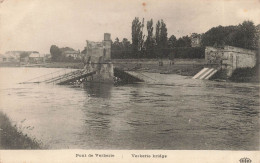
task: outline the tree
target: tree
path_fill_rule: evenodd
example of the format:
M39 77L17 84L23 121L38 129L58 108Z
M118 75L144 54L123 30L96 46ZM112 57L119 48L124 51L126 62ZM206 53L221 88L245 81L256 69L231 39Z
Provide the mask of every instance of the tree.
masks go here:
M143 39L144 35L143 37L143 31L144 23L143 25L144 20L143 18L143 22L140 22L138 17L134 17L136 18L132 21L132 41L133 51L136 52L141 50L143 46L143 41L144 43Z
M50 49L51 57L52 57L52 61L59 61L60 57L61 59L62 52L59 48L58 46L54 45L52 45Z
M127 51L130 49L131 45L130 40L129 42L127 38L123 38L122 43L121 43L123 47L124 50Z
M147 21L147 33L148 33L145 43L145 47L146 51L149 55L153 55L154 52L155 42L153 35L153 21L152 19L149 21Z
M156 44L159 48L160 45L160 36L161 28L161 24L159 20L156 25L156 35L155 33Z
M224 27L222 26L214 27L209 30L204 34L202 36L202 45L205 46L222 46L227 45L239 47L249 49L256 49L257 47L257 30L253 22L249 21L244 21L243 23L236 26L228 26Z
M176 47L176 42L177 40L175 36L173 35L171 35L168 41L168 46L169 48L173 48Z
M112 46L113 50L121 50L122 46L121 48L121 44L118 37L117 37L113 43L112 42Z
M184 36L180 38L176 41L176 47L191 47L191 41L190 37L186 36Z
M226 36L232 31L235 31L235 27L233 26L224 27L222 26L217 26L219 27L214 27L212 28L204 34L202 36L202 45L205 46L212 46L216 45L217 46L221 46L225 45L227 41L231 42L231 38L229 39L228 40Z
M254 41L256 45L255 44L256 48L256 49L260 50L260 25L259 23L256 27L256 30L255 37ZM258 54L260 54L259 52Z
M144 17L141 24L141 30L139 34L139 42L138 47L139 51L143 51L144 49L144 39L145 35L143 34L144 22Z
M160 36L160 40L161 44L160 42L162 48L166 48L167 46L167 39L168 41L167 34L167 29L166 25L162 19L161 22L161 29Z
M253 22L251 21L244 21L243 23L238 25L238 30L235 36L234 41L235 41L234 45L240 47L248 49L256 49L257 47L257 43L255 39L257 31L255 26Z
M164 49L167 47L167 40L168 42L167 34L167 29L166 25L163 20L159 21L158 21L156 25L156 32L155 36L156 44L156 49L157 57L162 57Z
M163 20L159 21L158 21L156 25L156 35L155 33L157 48L159 49L166 48L167 46L167 40L168 42L167 33L167 29L166 25Z
M20 54L20 58L24 58L29 56L31 54L28 52L21 52Z

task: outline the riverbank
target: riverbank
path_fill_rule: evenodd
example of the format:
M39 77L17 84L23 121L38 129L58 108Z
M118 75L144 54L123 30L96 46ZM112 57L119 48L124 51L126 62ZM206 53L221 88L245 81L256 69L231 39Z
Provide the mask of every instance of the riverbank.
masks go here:
M239 68L234 71L230 79L228 80L235 82L260 82L259 65L257 66L256 66L252 68Z
M0 67L20 67L20 62L0 62Z
M84 64L80 62L50 62L52 63L47 63L42 67L51 68L65 68L78 69L82 69L84 68Z
M0 65L0 67L37 67L54 68L65 68L80 69L84 68L84 64L83 63L75 62L52 62L48 63L32 64L26 64L18 62L1 62Z
M172 74L176 74L184 76L193 76L201 70L205 65L205 59L175 59L172 65L168 59L159 60L157 59L114 59L110 61L115 65L113 66L126 71L131 71L148 72L153 73ZM18 63L0 63L0 67L35 67L56 68L63 68L80 69L84 69L84 64L79 62L50 62L52 63L38 64L21 65ZM239 69L235 71L233 76L229 80L233 82L259 82L259 70L254 69ZM223 80L222 76L218 77ZM160 62L163 64L159 65L159 63Z
M17 127L12 125L10 120L4 113L0 111L0 149L39 149L41 148L39 143L36 140L32 139L25 134L25 135L20 131L18 131Z
M132 70L136 71L147 72L156 73L173 74L177 74L185 76L193 76L203 68L205 61L204 59L175 59L172 65L168 59L160 60L162 64L163 65L159 65L159 60L157 59L113 59L112 62L114 66L123 70L130 71ZM75 62L50 62L52 63L39 64L19 65L19 63L0 63L0 67L37 67L56 68L65 68L80 69L84 68L84 64L83 63Z
M202 59L176 59L171 64L170 60L164 59L166 60L161 60L160 59L161 65L159 65L159 60L155 59L139 59L141 60L135 59L115 59L117 60L113 60L114 66L126 71L130 71L133 70L137 71L154 73L171 74L176 74L184 76L192 76L199 72L204 66L206 60Z

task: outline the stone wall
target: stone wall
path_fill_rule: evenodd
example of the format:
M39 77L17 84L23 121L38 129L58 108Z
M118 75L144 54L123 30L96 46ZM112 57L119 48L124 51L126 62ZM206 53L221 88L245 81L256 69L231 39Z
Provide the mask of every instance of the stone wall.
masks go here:
M229 46L225 46L224 49L224 51L229 53L229 56L232 56L233 54L233 61L237 61L236 62L236 63L234 62L234 66L236 66L236 68L244 68L248 67L251 68L255 66L256 62L256 51L245 49Z
M230 46L226 46L222 48L206 47L205 52L205 59L207 64L209 65L213 65L217 67L221 67L223 69L227 70L227 76L229 76L230 77L235 69L240 68L247 68L247 67L251 68L255 66L256 62L256 52L252 50L244 49Z

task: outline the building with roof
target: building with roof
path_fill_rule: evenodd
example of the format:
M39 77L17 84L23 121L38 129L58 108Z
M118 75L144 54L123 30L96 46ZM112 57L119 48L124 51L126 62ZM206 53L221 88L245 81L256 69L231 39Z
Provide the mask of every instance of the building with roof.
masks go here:
M79 49L78 51L72 50L68 50L63 52L64 57L68 58L72 58L74 60L82 58L81 57Z
M45 56L37 51L7 51L5 54L0 56L1 63L2 62L18 62L27 64L28 63L44 63L45 61Z
M28 57L29 57L29 63L44 63L45 62L45 58L44 54L40 54L39 52L31 52Z
M2 54L0 54L0 62L6 62L7 60L6 56Z
M194 33L190 36L191 40L191 47L200 47L201 45L201 35L199 34Z
M19 62L20 61L20 57L16 55L10 54L3 54L1 58L2 58L3 62Z

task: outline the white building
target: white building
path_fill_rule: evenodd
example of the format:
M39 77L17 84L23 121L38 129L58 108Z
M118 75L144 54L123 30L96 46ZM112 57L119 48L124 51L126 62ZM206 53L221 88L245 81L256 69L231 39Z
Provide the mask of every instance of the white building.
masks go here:
M39 53L40 52L31 52L29 55L29 62L32 63L44 63L45 61L45 56L44 55Z

